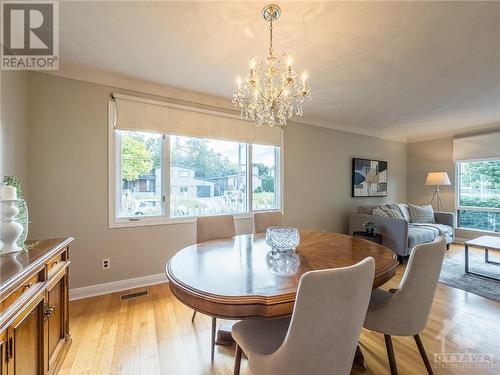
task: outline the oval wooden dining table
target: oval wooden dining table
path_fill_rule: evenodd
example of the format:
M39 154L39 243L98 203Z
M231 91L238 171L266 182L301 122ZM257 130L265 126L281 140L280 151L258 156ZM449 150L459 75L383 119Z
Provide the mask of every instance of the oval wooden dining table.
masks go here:
M166 273L171 291L181 302L195 310L212 317L237 320L256 317L269 318L288 315L292 313L299 281L302 274L308 271L352 266L370 255L375 259L375 273L373 283L374 288L381 286L394 276L398 264L395 254L388 248L366 240L336 233L317 231L300 231L300 243L296 250L300 262L295 272L285 275L269 265L268 254L272 249L265 243L265 234L241 235L231 238L209 241L186 247L175 254L166 264ZM213 337L215 330L214 325L211 332ZM341 300L338 307L342 306Z

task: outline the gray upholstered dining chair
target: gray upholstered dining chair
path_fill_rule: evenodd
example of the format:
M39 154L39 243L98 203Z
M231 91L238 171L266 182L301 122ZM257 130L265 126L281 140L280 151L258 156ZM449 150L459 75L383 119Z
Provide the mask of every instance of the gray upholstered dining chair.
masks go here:
M236 235L234 219L233 215L222 215L220 216L216 216L198 217L196 221L196 242L199 243L212 240L234 237ZM216 322L216 318L212 316L211 352L211 359L214 360ZM197 313L194 309L192 317L192 322L194 322Z
M198 217L196 221L196 243L199 243L212 240L226 238L230 238L236 235L235 229L234 218L232 215L221 215L219 216L214 216Z
M259 212L254 214L254 233L265 233L268 227L279 226L283 225L283 216L281 212L277 211L271 211L267 212Z
M398 288L387 291L377 289L373 291L364 325L367 329L384 334L391 374L397 374L397 368L391 336L413 336L428 373L433 374L432 368L428 359L419 334L425 328L432 305L446 249L446 243L443 237L439 237L432 242L418 245L412 250L404 275Z
M373 282L375 263L373 258L369 257L357 264L349 267L306 272L301 278L298 287L295 306L291 317L271 319L254 319L240 321L233 326L232 335L237 343L234 374L239 374L242 351L246 354L251 371L257 375L274 374L300 375L329 374L345 375L350 373L361 329L368 305Z

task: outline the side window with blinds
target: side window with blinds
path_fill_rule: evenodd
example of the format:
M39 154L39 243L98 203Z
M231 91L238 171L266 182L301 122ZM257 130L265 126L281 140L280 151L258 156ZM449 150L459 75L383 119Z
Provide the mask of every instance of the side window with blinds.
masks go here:
M458 194L457 221L459 227L464 228L496 232L500 232L500 159L498 160L468 161L463 161L459 162L457 167L458 173L457 185Z
M456 164L456 193L457 227L462 228L500 233L500 132L489 132L455 137L453 141L453 160Z

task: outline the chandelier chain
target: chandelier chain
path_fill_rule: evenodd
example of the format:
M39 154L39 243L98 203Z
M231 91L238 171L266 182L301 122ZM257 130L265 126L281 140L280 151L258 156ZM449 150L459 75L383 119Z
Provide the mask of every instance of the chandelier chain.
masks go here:
M272 16L270 20L269 31L269 56L271 57L273 53L273 18Z

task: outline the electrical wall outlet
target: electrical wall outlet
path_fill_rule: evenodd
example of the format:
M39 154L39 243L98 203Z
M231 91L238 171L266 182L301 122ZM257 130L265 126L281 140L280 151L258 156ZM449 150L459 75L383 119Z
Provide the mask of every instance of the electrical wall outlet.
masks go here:
M103 258L102 261L102 269L104 270L108 270L110 267L110 258Z

